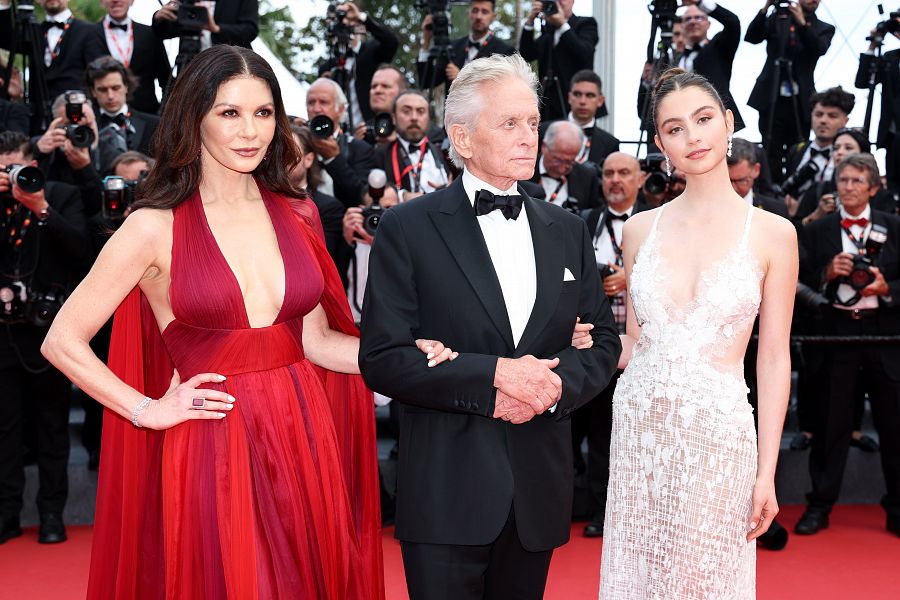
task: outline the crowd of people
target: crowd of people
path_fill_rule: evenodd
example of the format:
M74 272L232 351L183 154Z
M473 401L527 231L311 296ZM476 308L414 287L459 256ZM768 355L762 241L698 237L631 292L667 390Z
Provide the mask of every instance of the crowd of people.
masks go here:
M150 27L129 18L130 0L98 0L108 14L97 24L75 19L66 0L38 0L47 16L29 39L8 0L0 0L0 44L38 56L44 64L31 64L27 83L15 66L15 53L0 54L0 193L2 197L0 273L0 390L0 543L21 534L25 462L30 454L39 466L40 543L66 540L62 514L67 496L69 380L41 355L41 344L54 317L124 219L157 167L159 114L177 82L161 41L184 35L178 4L171 1L154 14ZM306 192L318 210L325 248L334 263L355 321L364 315L370 253L381 219L394 206L443 189L462 176L464 139L451 141L445 97L466 65L482 57L519 54L534 65L540 84L539 156L522 189L531 197L565 208L585 222L602 285L620 334L626 332L628 286L622 241L625 222L636 214L667 204L685 190L685 174L651 141L645 159L620 151L620 140L599 125L606 112L602 81L593 68L599 29L595 18L573 15L573 0L532 1L519 40L502 40L494 31L495 1L470 0L467 10L469 31L440 47L434 15L425 16L415 65L393 62L401 40L374 15L350 2L337 5L336 18L352 32L345 54L320 61L319 75L306 92L306 118L291 117L291 141L298 160L288 175L290 189ZM900 535L900 396L900 344L868 345L865 336L900 336L900 220L897 216L900 190L900 110L894 90L900 83L899 50L878 54L879 30L861 56L854 86L882 85L881 113L874 145L862 130L848 127L855 97L840 87L818 89L813 78L818 59L828 51L836 29L816 16L820 0L759 0L760 10L744 32L744 42L767 45L767 58L747 104L758 111L762 144L735 137L729 144L727 167L733 190L750 205L790 221L799 235L800 287L792 333L864 338L842 344L805 344L795 354L799 428L790 448L809 451L810 489L807 509L793 530L809 536L826 527L839 494L850 446L881 454L888 530ZM741 42L742 23L723 1L682 0L665 63L705 77L720 94L738 133L745 123L730 92L733 60ZM588 519L585 536L604 536L613 406L619 370L595 399L570 413L575 473L587 481L579 512ZM249 47L259 28L257 0L218 1L197 34L201 49L222 44ZM83 442L94 470L100 463L101 406L79 391L86 414ZM636 105L645 130L657 133L647 107L663 63L649 60L640 78ZM97 357L110 361L111 321L102 325L90 345ZM761 539L764 546L780 550L787 542L787 531L775 523ZM169 172L188 168L199 148L181 144ZM750 351L745 362L751 402L757 403L756 358ZM864 401L870 402L878 442L860 431ZM382 510L389 516L396 490L382 488ZM378 394L398 423L404 407ZM884 174L872 155L873 145L887 150ZM718 34L708 37L711 19L723 25ZM380 272L379 284L403 283ZM415 258L398 253L398 265Z

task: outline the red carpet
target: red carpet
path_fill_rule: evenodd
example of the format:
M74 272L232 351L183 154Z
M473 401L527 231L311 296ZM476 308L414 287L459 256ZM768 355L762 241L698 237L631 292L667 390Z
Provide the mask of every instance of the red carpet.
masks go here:
M832 515L831 528L813 537L792 536L786 550L776 553L762 551L758 553L758 597L762 600L776 599L795 600L827 600L836 599L895 600L900 597L900 539L884 531L883 511L878 506L839 506ZM91 535L90 527L69 527L70 541L56 546L42 546L36 543L36 530L28 529L24 537L0 545L0 600L62 600L83 598L86 587ZM596 600L598 591L601 540L587 540L580 535L582 524L575 524L571 542L556 552L552 562L546 596L547 600ZM384 537L386 572L387 600L407 600L398 543L391 536L393 531L387 530ZM792 527L803 508L792 506L782 510L783 524Z

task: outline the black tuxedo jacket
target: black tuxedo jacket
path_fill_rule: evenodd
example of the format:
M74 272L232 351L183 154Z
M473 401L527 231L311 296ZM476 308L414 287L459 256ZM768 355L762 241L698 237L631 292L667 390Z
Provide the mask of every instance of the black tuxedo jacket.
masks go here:
M876 83L882 84L881 105L881 112L876 141L878 148L889 148L895 135L894 131L900 129L900 50L893 50L884 54L880 63L876 56L863 53L860 57L860 61L855 83L856 88L864 89L868 87L870 70L876 68Z
M818 59L827 52L835 32L835 27L818 19L814 13L805 15L809 26L803 27L793 26L787 45L787 58L792 61L794 79L798 87L798 103L801 119L809 119L808 105L810 96L815 92L814 73ZM759 11L748 27L744 40L755 45L767 41L767 59L748 100L748 105L760 111L770 110L774 86L778 86L776 64L778 47L775 12L766 17L764 11Z
M399 183L396 179L393 162L394 149L398 141L387 144L377 145L374 150L377 167L383 169L387 176L388 183L408 191L414 191L413 178L411 172L402 177ZM442 153L438 147L429 140L427 151L433 156L437 165L442 168L449 175L450 171ZM406 153L397 148L397 162L400 173L411 164Z
M318 210L323 230L326 248L333 261L337 261L338 250L343 244L343 227L342 223L345 207L334 197L315 190L310 190L310 196Z
M0 98L0 131L17 131L26 135L30 135L30 115L28 105L20 102L13 102L6 99Z
M787 206L783 199L781 199L763 194L754 193L753 194L753 204L754 206L782 217L786 219L790 219L787 209Z
M147 155L151 155L150 148L150 143L160 119L155 115L132 109L130 112L129 120L135 132L128 136L128 149L138 151ZM101 114L98 124L99 128L103 129L106 124L105 120ZM99 109L95 108L95 114L100 115Z
M579 210L595 207L601 204L600 182L594 170L579 163L573 163L571 171L567 177L568 197L571 201L577 200L577 206ZM531 181L539 185L541 180L537 167L540 163L539 155L534 174Z
M573 484L570 414L602 390L613 375L621 348L611 311L602 290L588 233L581 219L556 206L526 198L524 204L533 237L538 292L534 308L519 344L515 348L501 289L477 220L460 178L447 188L389 209L380 223L369 263L369 276L362 316L360 369L369 387L402 403L396 537L403 541L461 545L490 544L500 533L513 505L521 544L529 551L544 551L564 544L569 538ZM494 377L498 357L520 357L529 354L543 358L559 357L563 392L554 414L547 412L520 426L492 418L495 400ZM430 369L413 342L420 337L439 339L461 354L455 360ZM572 325L577 317L593 324L594 345L589 351L571 348ZM565 268L576 277L563 282Z
M400 44L399 39L393 31L375 19L369 13L365 23L365 28L369 38L363 42L356 57L355 64L355 85L354 89L364 120L368 120L374 117L369 101L369 92L372 78L378 66L384 63L391 63ZM327 71L332 71L332 78L334 78L333 70L338 66L331 58L319 65L319 75Z
M734 112L736 132L744 127L744 123L730 91L730 83L735 55L741 39L741 28L739 18L718 3L716 8L708 16L723 24L723 29L712 38L707 44L700 48L693 62L693 71L707 78L713 85L719 93L727 108Z
M258 36L259 22L259 0L217 0L214 11L214 19L219 27L221 32L211 35L212 44L226 44L242 46L247 48L251 48L251 42ZM179 36L177 23L160 19L153 19L152 28L156 35L162 39L169 39Z
M791 146L788 150L785 161L787 177L795 172L798 168L805 152L811 141L803 141Z
M620 140L600 127L596 125L590 129L590 148L587 160L597 165L602 168L603 162L608 155L620 150ZM542 142L547 129L551 122L543 121L539 127L539 143ZM585 135L588 135L588 130L584 128Z
M332 177L334 196L346 207L357 206L362 203L363 194L367 188L368 174L371 169L378 168L373 148L366 143L353 137L349 138L341 133L338 137L340 149L340 154L327 164L322 165L323 169Z
M150 26L132 21L134 36L134 46L129 68L139 81L137 87L131 91L131 96L128 102L130 106L146 113L154 114L158 112L160 104L154 87L157 81L164 91L171 76L171 66L163 44L162 38L158 36ZM104 30L104 22L100 21L95 26L97 36L106 54L110 54Z
M554 30L548 27L536 40L533 31L523 30L520 41L519 50L525 61L538 61L538 71L542 87L541 120L553 120L565 118L569 111L567 96L572 78L578 70L593 68L594 52L599 39L597 21L592 17L580 17L572 15L567 22L571 29L562 35L557 45L553 47ZM562 97L560 102L559 94L554 83L545 79L551 71L558 80ZM550 59L552 53L552 66Z
M445 58L434 62L430 61L417 61L416 65L419 84L421 89L428 89L447 82L445 70L448 62ZM478 49L475 59L491 56L497 54L508 56L514 54L516 49L492 33L485 44ZM467 57L466 47L470 36L465 36L451 41L451 62L462 70Z
M602 232L605 226L605 221L606 209L605 205L588 209L581 212L580 216L585 220L588 230L593 238L597 238ZM639 197L635 203L632 215L651 209L652 207Z
M811 223L802 229L800 239L802 247L800 269L800 279L809 286L820 290L825 288L825 270L835 255L843 252L840 223L841 219L840 213L834 213ZM881 271L888 285L892 302L888 303L883 296L879 298L878 323L883 335L900 335L900 217L872 209L871 214L872 223L886 227L888 231L888 238L876 261L876 265ZM880 352L886 372L900 373L900 346L886 344Z
M38 107L45 101L51 104L55 98L67 90L81 90L84 86L84 75L87 65L93 60L108 53L97 37L94 25L74 18L69 28L63 35L59 53L51 63L50 67L45 69L45 76L49 98L41 98L38 90L32 89L32 97ZM0 10L0 48L10 49L13 34L12 19L12 10ZM33 114L32 131L36 131L42 127L41 120L46 117L48 123L52 119L41 110ZM46 39L41 36L41 48L37 51L43 61Z

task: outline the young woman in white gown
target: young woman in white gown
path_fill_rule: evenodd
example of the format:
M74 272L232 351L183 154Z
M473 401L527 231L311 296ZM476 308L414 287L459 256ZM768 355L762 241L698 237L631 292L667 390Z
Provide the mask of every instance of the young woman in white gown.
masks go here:
M685 193L658 209L633 215L625 224L623 246L630 293L621 365L628 364L615 389L608 497L599 597L610 600L755 599L755 539L767 530L778 510L774 486L774 474L789 391L789 332L798 268L798 250L795 230L787 220L754 208L733 192L725 159L735 125L714 88L702 77L672 68L658 80L653 103L657 144L673 167L687 174ZM758 364L759 395L758 440L743 374L743 359L757 313L760 317Z

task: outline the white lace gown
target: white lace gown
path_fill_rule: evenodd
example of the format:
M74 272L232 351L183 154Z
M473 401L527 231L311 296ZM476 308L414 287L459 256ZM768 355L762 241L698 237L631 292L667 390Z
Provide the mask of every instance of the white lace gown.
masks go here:
M636 318L642 329L629 364L617 385L614 397L609 480L599 597L604 600L727 600L755 598L755 542L747 542L757 464L756 432L741 364L728 364L723 357L734 354L736 343L745 345L761 301L760 283L763 273L749 248L748 239L754 209L749 208L742 238L722 259L709 266L700 276L697 297L684 307L674 305L668 290L679 284L668 277L668 264L657 240L657 226L665 207L658 211L650 233L637 254L629 285Z

